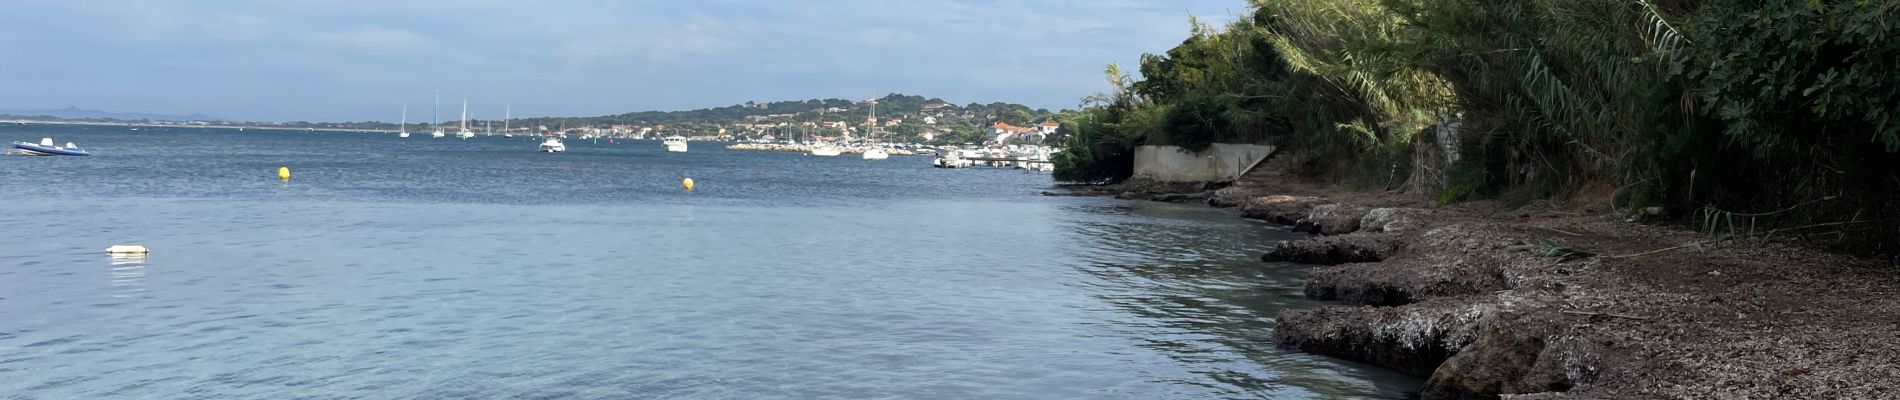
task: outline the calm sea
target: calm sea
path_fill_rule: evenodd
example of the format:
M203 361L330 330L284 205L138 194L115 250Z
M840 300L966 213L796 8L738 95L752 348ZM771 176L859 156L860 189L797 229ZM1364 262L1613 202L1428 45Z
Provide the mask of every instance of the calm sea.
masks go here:
M1299 298L1303 267L1259 263L1256 256L1292 234L1201 206L1037 196L1052 183L1047 175L1010 170L935 170L926 158L896 157L882 162L776 153L725 152L717 143L694 142L690 153L665 153L656 141L570 141L567 154L537 154L535 139L488 137L466 140L334 132L4 125L0 141L70 140L96 153L94 157L0 157L0 391L0 399L660 398L1101 399L1402 397L1418 381L1386 370L1279 350L1268 341L1278 309L1315 306ZM153 253L143 260L113 260L102 249L120 243L145 244ZM275 179L280 165L293 170L289 183ZM698 183L693 193L679 187L688 176Z

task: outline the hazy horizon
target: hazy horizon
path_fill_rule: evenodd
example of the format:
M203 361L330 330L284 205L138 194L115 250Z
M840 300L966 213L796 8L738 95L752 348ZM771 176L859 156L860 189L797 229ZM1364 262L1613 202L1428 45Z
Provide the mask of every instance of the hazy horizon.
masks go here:
M1049 0L1010 2L975 0L888 3L863 0L839 2L641 2L590 5L434 2L248 2L210 5L181 1L72 2L28 0L12 5L0 22L0 52L16 62L1 64L0 109L59 109L69 106L122 113L199 114L246 122L395 120L406 103L412 120L429 120L434 91L441 90L443 119L459 117L461 101L468 98L472 118L497 119L510 101L517 116L597 116L639 111L687 110L744 103L827 98L862 99L897 93L943 98L956 104L1006 102L1051 109L1071 108L1086 95L1105 89L1100 70L1113 61L1132 67L1140 53L1165 51L1189 35L1188 14L1219 23L1246 7L1241 0L1192 0L1172 2Z

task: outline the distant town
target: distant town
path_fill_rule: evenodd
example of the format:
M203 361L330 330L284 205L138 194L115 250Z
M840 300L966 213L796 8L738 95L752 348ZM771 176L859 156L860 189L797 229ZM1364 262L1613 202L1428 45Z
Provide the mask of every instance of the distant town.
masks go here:
M678 135L697 141L796 142L856 142L870 140L892 143L992 146L1019 145L1031 146L1059 143L1062 113L1008 103L958 105L938 98L893 94L873 100L817 99L799 101L751 102L723 107L678 111L648 111L596 117L541 117L467 121L469 129L478 133L530 135L556 131L574 137L649 139ZM250 122L221 120L201 115L183 116L108 113L70 107L64 110L0 110L0 120L15 123L50 123L212 128L298 129L377 132L398 131L398 123L379 121L347 122ZM425 121L400 127L411 132L425 132L436 129ZM442 121L443 130L458 130L462 121ZM870 115L875 104L876 118Z

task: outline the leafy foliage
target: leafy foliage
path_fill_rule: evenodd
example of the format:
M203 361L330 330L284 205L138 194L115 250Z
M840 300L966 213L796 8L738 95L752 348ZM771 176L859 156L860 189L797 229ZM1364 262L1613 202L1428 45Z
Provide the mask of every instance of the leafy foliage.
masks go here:
M1111 91L1084 101L1103 119L1101 131L1069 147L1092 162L1069 164L1064 176L1085 180L1117 180L1102 163L1133 161L1105 156L1141 144L1171 144L1199 150L1212 143L1270 141L1315 159L1302 172L1320 177L1406 188L1449 202L1503 195L1526 201L1535 196L1559 196L1588 185L1618 187L1624 205L1661 205L1677 209L1772 210L1822 197L1838 200L1776 216L1783 225L1849 220L1900 221L1900 79L1900 2L1861 0L1759 2L1737 0L1253 0L1251 13L1218 30L1193 20L1190 37L1166 53L1142 55L1140 81L1110 73ZM1900 237L1900 223L1872 229Z

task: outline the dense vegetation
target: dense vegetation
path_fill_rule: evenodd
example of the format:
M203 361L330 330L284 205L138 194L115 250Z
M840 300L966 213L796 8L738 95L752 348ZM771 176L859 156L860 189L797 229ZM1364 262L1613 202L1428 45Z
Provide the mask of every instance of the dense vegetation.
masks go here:
M1165 54L1143 55L1138 82L1110 67L1111 90L1087 100L1088 108L1070 117L1069 150L1059 160L1058 178L1082 183L1126 179L1127 149L1140 144L1173 144L1196 150L1214 142L1273 142L1282 146L1304 174L1349 184L1426 194L1447 203L1488 197L1520 202L1549 198L1598 198L1627 210L1657 205L1716 230L1743 233L1769 226L1778 235L1826 234L1836 243L1891 253L1900 230L1900 81L1893 75L1900 71L1900 2L1864 0L1758 2L1735 0L1254 0L1250 12L1221 29L1194 22L1193 35Z

